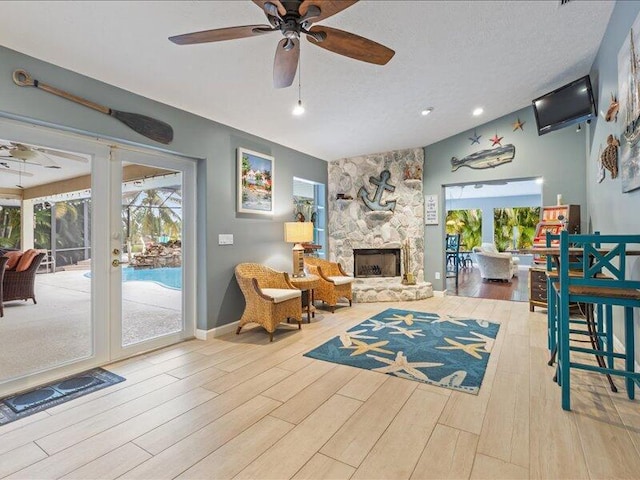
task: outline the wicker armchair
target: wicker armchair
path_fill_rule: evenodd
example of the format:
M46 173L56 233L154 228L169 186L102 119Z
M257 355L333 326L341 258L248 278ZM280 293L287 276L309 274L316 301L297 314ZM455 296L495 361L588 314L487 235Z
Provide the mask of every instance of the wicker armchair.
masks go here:
M37 302L35 296L35 278L36 272L45 254L46 253L40 253L35 256L27 270L19 272L12 270L5 270L2 288L2 301L5 302L15 300L25 300L32 299L35 305Z
M3 317L4 313L3 312L3 281L5 269L6 264L8 260L8 258L4 257L0 257L0 317Z
M236 266L235 275L246 302L245 309L236 332L238 335L244 325L251 322L259 324L265 328L269 334L270 341L273 341L273 333L280 321L293 319L297 322L300 330L302 313L301 291L291 284L287 273L277 271L263 265L252 263L243 263Z
M333 314L338 300L342 298L348 299L350 307L352 304L352 289L351 284L354 279L345 272L340 264L322 259L313 257L305 257L304 262L310 273L314 274L320 277L319 285L314 291L315 300L321 300L329 305Z

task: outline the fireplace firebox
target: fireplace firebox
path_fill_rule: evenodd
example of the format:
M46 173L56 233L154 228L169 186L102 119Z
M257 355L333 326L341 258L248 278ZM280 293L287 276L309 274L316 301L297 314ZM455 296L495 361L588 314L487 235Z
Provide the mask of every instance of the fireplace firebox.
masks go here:
M353 249L354 259L354 276L359 278L374 277L396 277L401 275L401 261L399 248L385 248L381 249Z

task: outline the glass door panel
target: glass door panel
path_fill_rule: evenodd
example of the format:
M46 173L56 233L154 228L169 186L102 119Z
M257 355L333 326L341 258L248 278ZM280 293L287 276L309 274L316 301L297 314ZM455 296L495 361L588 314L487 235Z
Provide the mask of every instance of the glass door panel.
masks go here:
M181 332L183 328L182 295L182 239L183 235L182 192L182 173L174 171L154 169L153 177L129 179L122 184L122 324L121 345L125 347L167 335ZM129 164L123 166L123 176L127 179L129 171L140 171L145 166Z
M111 272L113 323L112 354L115 359L173 343L194 334L193 288L187 289L193 275L194 241L193 225L195 190L194 162L174 157L119 149L112 152L113 178L120 178L119 183L113 183Z
M0 256L7 253L18 260L7 266L2 281L2 317L0 321L0 393L14 389L16 384L23 389L54 375L60 378L67 370L96 361L105 356L105 348L96 341L96 327L93 306L94 279L91 274L92 260L90 223L92 207L92 168L103 151L93 144L34 129L12 122L0 121L0 152ZM37 256L30 261L28 251L37 251Z

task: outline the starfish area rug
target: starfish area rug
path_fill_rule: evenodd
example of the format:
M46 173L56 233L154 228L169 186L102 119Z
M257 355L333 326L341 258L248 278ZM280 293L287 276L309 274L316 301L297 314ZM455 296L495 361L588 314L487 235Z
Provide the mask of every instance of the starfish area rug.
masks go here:
M473 394L478 394L493 346L500 327L498 323L471 318L395 309L391 308L383 311L305 354L309 357L335 363L343 364Z

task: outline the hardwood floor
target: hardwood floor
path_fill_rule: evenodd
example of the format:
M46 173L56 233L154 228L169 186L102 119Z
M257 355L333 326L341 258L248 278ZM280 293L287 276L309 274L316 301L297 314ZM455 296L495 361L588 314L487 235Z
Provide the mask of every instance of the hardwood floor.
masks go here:
M492 281L482 280L478 268L460 269L459 276L457 293L455 286L455 278L446 278L446 285L447 293L450 295L498 300L508 300L520 302L528 302L529 297L528 272L526 268L520 268L517 275L513 277L511 282Z
M583 371L572 376L573 412L561 411L559 387L552 381L553 369L547 366L545 315L529 312L527 303L448 296L414 302L355 305L338 309L334 315L320 310L312 322L301 327L281 325L272 344L261 327L206 341L193 340L107 367L128 380L0 428L0 477L29 479L162 478L366 479L491 478L638 478L640 467L640 401L628 401L621 381L616 382L622 393L611 394L600 377ZM373 372L302 357L303 353L389 306L487 319L502 323L479 395L475 396Z

